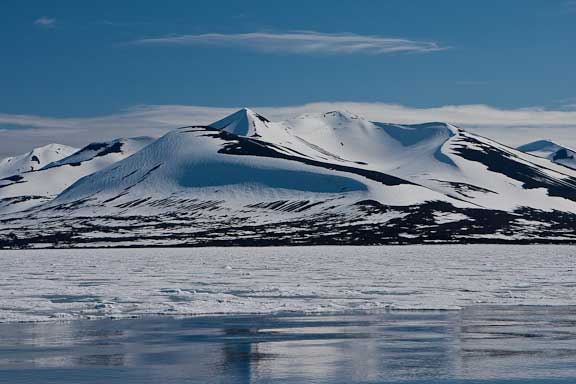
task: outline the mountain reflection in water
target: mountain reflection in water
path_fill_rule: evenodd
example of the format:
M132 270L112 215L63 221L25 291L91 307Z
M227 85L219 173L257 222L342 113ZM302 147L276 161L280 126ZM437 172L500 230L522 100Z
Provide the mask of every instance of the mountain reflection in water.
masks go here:
M285 383L369 383L392 382L437 383L481 382L486 383L518 382L529 383L570 383L576 381L576 307L512 307L469 307L463 311L391 312L376 314L194 317L177 319L164 317L153 317L135 320L111 320L8 324L0 325L0 378L7 383L183 383L262 383L271 381Z

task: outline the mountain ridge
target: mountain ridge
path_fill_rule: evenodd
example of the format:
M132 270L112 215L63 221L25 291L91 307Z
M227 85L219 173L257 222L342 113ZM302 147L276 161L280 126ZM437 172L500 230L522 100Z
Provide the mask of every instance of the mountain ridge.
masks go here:
M276 123L246 108L208 125L193 125L176 129L125 156L78 179L54 197L24 211L0 214L0 228L10 228L0 235L0 247L34 246L162 246L333 244L373 244L447 242L572 242L575 235L572 230L576 217L576 171L547 159L531 155L445 123L438 122L408 125L372 122L351 113L337 111L307 115ZM61 160L45 170L68 166L88 152L93 160L102 149L108 157L115 153L117 143L84 147L75 157Z

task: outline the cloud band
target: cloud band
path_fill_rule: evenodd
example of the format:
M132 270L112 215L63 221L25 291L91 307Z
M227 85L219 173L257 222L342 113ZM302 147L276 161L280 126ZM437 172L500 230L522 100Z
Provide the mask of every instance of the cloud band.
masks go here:
M477 132L512 145L519 145L532 140L544 138L553 138L569 146L576 147L576 111L564 110L550 110L539 108L511 109L507 110L483 105L458 105L429 108L416 108L394 104L345 102L320 102L302 105L277 107L249 106L273 120L281 120L307 113L325 112L332 110L347 110L373 121L400 123L418 123L432 121L445 121ZM123 137L146 135L158 136L179 126L210 123L238 109L238 107L229 108L173 105L153 105L136 107L119 113L105 116L86 118L57 118L29 115L0 114L0 157L26 152L33 147L54 142L78 146L94 141Z
M244 48L262 52L297 54L371 54L376 55L398 53L424 53L438 51L446 49L435 42L421 41L398 38L392 38L345 33L339 34L330 34L311 31L300 31L285 33L267 33L263 32L232 34L223 34L213 33L193 35L183 35L141 39L133 42L142 45L148 45L213 46Z

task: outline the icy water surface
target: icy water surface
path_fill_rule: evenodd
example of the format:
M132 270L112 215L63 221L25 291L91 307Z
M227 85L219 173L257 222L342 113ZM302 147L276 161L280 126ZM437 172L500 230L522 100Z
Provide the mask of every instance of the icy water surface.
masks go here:
M360 311L384 311L388 309L452 309L476 305L576 305L576 248L571 246L543 245L537 246L489 245L431 245L426 246L348 247L312 247L165 249L95 249L0 251L0 322L27 321L48 321L62 319L124 318L149 314L187 315L194 314L277 314L289 312L328 313L344 313Z
M391 312L376 314L322 315L274 315L174 318L154 316L136 320L108 320L31 323L0 324L0 382L5 383L249 383L477 383L576 383L576 307L492 307L484 306L455 311Z

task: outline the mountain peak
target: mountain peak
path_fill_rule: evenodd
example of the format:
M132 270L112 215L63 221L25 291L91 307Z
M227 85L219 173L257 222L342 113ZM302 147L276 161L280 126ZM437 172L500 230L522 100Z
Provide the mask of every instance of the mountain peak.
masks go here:
M71 147L61 144L55 143L51 143L39 147L33 148L31 152L40 152L46 150L50 150L59 151L66 148L71 148Z
M556 143L550 139L542 139L525 144L516 148L519 150L525 152L541 151L546 149L551 150L556 150L561 148L562 146Z
M328 118L345 121L353 120L362 119L362 118L348 111L338 110L333 110L335 111L330 111L323 114L323 118Z
M256 113L252 110L250 108L244 107L242 108L238 111L236 112L241 112L246 114L249 115L255 115Z
M39 169L48 164L66 157L78 150L72 147L56 143L52 143L39 147L33 149L29 152L21 155L0 159L0 177L10 176Z
M241 136L260 136L259 131L266 128L270 122L268 119L248 108L243 108L209 125L210 127L218 129Z

